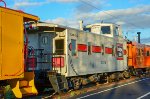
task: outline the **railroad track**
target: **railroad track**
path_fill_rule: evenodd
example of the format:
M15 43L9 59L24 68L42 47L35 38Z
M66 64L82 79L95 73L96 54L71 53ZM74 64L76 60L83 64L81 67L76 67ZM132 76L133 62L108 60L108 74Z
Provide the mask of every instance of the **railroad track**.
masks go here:
M128 79L121 80L116 82L108 83L97 83L93 84L95 83L89 84L87 85L82 88L83 89L77 90L71 90L66 93L56 94L52 94L46 95L41 97L41 99L67 99L65 98L70 99L75 96L83 94L89 92L94 91L98 89L102 89L113 86L117 85L121 85L132 81L138 80L142 78L146 78L144 77L146 76L141 76L140 78L138 77L132 77ZM147 75L146 77L150 78L150 75Z

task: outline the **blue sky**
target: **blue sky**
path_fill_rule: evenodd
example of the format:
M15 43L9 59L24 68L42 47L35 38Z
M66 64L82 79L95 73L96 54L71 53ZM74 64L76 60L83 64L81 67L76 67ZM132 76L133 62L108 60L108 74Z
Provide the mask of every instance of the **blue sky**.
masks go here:
M144 38L150 37L150 0L5 0L6 4L7 2L7 7L11 7L10 8L23 10L25 12L39 16L42 21L50 22L60 24L67 26L78 28L78 22L79 20L83 20L85 25L97 22L101 22L102 20L105 22L111 22L122 25L123 27L123 31L124 35L128 36L128 38L132 39L136 36L136 32L140 31L142 33L141 37Z

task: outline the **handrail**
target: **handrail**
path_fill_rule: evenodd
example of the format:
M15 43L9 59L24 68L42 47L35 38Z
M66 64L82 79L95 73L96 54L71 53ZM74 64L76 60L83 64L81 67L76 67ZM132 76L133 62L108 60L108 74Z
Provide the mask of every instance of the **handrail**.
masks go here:
M26 49L25 55L25 59L27 59L28 53L27 48L28 50L28 39L27 32L24 24L24 29L25 41L25 51Z

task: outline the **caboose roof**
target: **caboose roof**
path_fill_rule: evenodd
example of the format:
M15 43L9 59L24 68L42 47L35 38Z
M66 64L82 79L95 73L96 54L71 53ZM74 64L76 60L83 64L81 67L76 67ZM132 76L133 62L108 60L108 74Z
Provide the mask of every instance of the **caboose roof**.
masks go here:
M38 27L38 31L42 31L53 32L55 31L56 32L64 31L66 29L73 29L78 31L82 31L84 30L80 30L78 29L65 26L52 23L40 22L38 23L32 24L33 27Z
M16 10L8 8L2 7L0 7L0 11L3 12L10 13L16 15L22 16L24 18L24 22L29 21L38 21L39 19L39 17L31 14L26 13L20 10Z
M97 23L93 24L90 24L86 26L86 28L90 28L94 26L102 26L100 25L104 26L107 25L105 26L112 25L116 25L113 23Z

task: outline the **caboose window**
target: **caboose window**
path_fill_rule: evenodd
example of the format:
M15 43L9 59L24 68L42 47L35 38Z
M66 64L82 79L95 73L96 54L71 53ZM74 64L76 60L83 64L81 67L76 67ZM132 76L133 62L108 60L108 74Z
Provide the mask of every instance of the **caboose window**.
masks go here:
M59 55L64 54L64 39L58 39L60 40L55 40L55 53Z
M110 26L102 26L101 29L102 34L111 34L110 30Z
M119 30L117 26L115 29L115 36L118 36L119 34Z
M101 47L102 47L102 51L101 52L103 56L105 53L104 49L105 51L104 44L102 44Z
M91 55L92 49L91 50L92 46L91 48L91 42L88 42L88 55Z
M115 47L116 46L112 45L112 56L115 56Z
M77 50L76 46L77 48L76 44L76 40L72 39L71 38L72 50L71 49L72 56L76 56L77 54Z
M148 51L147 50L146 56L150 56L150 52Z
M140 56L141 52L140 54L140 49L138 49L138 54L136 55Z

